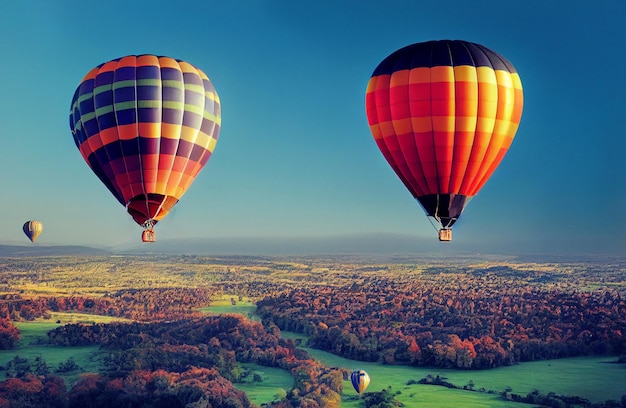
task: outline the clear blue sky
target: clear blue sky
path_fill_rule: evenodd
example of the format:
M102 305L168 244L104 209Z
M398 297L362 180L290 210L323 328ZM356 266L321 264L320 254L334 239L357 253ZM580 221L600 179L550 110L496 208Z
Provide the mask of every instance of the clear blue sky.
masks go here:
M86 165L75 146L68 125L69 104L77 84L92 67L123 55L151 53L185 60L204 70L213 82L222 101L222 132L213 156L174 210L156 228L158 240L192 237L229 238L330 236L347 234L396 233L437 240L434 228L378 151L367 124L364 105L366 83L377 64L394 50L412 43L437 39L460 39L480 43L506 56L520 72L526 98L521 124L511 149L489 182L470 203L455 228L454 240L446 249L471 244L486 253L512 247L524 250L626 253L626 114L626 33L624 1L485 1L450 0L445 2L338 0L294 1L99 1L0 1L0 106L0 243L27 243L20 227L25 220L40 219L45 225L39 244L135 245L141 230Z

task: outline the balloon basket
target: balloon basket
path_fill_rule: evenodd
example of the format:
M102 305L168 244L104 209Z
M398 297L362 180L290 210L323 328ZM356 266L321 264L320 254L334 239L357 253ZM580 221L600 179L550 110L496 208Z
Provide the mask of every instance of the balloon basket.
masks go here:
M156 240L156 236L154 231L150 229L151 230L147 230L143 231L142 236L142 241L145 242L155 242Z
M440 229L438 232L440 241L448 242L452 240L452 230L450 229Z

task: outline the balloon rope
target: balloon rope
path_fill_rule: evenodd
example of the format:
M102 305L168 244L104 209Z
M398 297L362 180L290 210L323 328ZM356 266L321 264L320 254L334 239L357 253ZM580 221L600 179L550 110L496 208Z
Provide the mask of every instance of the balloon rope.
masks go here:
M438 214L439 206L439 194L436 194L437 200L437 202L434 217L438 223L442 226L441 220Z
M435 231L439 231L439 229L437 227L433 222L431 217L427 217L429 221L435 230Z
M431 224L435 230L435 231L439 231L439 229L434 223L432 219L433 218L438 222L441 227L441 223L439 215L438 217L439 201L439 194L437 194L437 203L435 211L435 214L431 217L432 216L427 216L428 219Z

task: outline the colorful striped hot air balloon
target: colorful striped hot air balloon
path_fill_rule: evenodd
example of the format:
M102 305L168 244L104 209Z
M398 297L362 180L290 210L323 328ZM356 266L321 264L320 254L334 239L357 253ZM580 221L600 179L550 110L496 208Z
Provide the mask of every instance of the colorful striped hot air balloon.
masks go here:
M31 242L35 242L35 241L42 232L43 230L43 224L39 221L35 220L31 220L24 223L22 228L24 233L28 237Z
M368 386L370 382L370 378L368 374L363 370L356 370L351 373L351 382L355 390L360 394L365 391Z
M216 145L221 124L220 100L206 73L186 62L162 56L148 55L130 55L98 65L85 76L76 90L71 104L70 126L76 145L87 164L138 224L144 227L143 241L155 241L153 226L167 215L191 185L194 179L209 159Z
M438 223L440 240L451 241L451 227L458 219L469 200L478 193L499 164L512 143L522 115L523 95L520 77L511 63L500 55L481 45L465 41L441 40L413 44L396 51L383 60L374 71L368 83L366 95L366 111L370 129L381 152L403 183L424 209L427 214Z

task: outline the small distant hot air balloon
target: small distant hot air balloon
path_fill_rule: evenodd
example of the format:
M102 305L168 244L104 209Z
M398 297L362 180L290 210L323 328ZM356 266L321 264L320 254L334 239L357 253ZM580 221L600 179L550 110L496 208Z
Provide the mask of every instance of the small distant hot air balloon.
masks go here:
M30 241L34 242L41 233L43 229L43 225L40 221L34 220L24 222L23 227L23 231Z
M351 381L353 386L356 391L360 394L365 391L368 386L370 382L370 378L368 374L363 370L356 370L351 373Z
M70 126L76 145L87 164L138 224L145 228L141 238L145 242L155 242L154 225L165 217L188 189L197 175L209 159L216 145L221 124L220 100L206 73L186 62L162 56L148 55L130 55L104 63L91 70L83 79L75 92L71 105Z
M459 218L468 201L476 195L500 163L512 142L521 119L523 104L523 93L520 77L511 63L502 56L479 44L456 40L443 40L418 43L397 50L382 61L374 71L368 83L366 94L366 112L371 132L381 152L405 186L439 227L439 240L451 241L451 227Z

